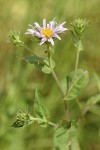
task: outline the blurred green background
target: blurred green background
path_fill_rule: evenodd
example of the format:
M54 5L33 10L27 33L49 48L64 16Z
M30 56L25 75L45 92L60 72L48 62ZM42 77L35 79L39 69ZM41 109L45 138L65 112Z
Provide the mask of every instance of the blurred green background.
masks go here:
M41 93L45 98L47 104L51 113L51 120L55 122L63 118L64 108L63 103L61 100L61 96L51 76L44 74L35 68L31 65L18 58L31 54L22 48L17 48L7 43L7 35L10 30L16 30L21 32L22 40L24 40L29 47L32 48L35 53L39 55L44 55L45 46L40 46L29 39L31 38L24 34L27 29L29 24L33 24L35 21L42 24L42 19L47 17L47 21L49 21L56 17L58 22L67 21L66 27L70 28L70 22L79 17L88 19L90 25L83 38L84 50L80 55L80 60L79 67L88 70L90 74L90 81L86 90L85 89L78 99L83 103L91 96L99 93L98 83L96 78L100 75L100 23L100 0L34 0L0 0L0 150L53 150L53 131L51 127L43 128L40 127L35 123L25 128L15 129L11 129L10 127L13 121L13 118L16 112L21 108L26 109L28 106L28 110L31 114L33 111L34 95L35 88L38 87ZM54 59L57 65L55 70L59 77L61 79L72 70L74 69L76 53L76 50L73 44L70 33L66 31L66 34L63 34L61 41L56 41L55 48L55 52ZM100 150L100 128L100 113L95 112L87 112L83 122L81 125L79 137L80 145L82 150ZM76 103L72 103L71 108L71 113L73 120L77 116L79 116L79 110L77 107ZM96 74L94 77L94 73Z

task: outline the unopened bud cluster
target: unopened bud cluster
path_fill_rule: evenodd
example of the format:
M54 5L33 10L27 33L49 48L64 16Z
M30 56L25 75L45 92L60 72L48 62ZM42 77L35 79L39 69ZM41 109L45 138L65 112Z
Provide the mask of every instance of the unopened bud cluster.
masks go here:
M74 31L79 38L81 38L84 32L88 26L88 21L85 19L81 19L80 18L76 19L72 24L71 22L72 27L73 25Z
M20 33L15 31L10 31L8 35L8 42L14 45L19 46L23 46L24 44L20 39Z
M16 117L15 121L11 127L17 128L26 126L27 125L28 125L34 121L32 116L30 114L26 113L18 113Z

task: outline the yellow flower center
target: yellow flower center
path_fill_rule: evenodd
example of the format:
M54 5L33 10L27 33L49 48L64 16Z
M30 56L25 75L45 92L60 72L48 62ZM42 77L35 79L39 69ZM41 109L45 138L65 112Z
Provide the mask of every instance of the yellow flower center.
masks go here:
M42 30L42 34L47 38L49 38L53 35L53 31L51 29L47 28Z

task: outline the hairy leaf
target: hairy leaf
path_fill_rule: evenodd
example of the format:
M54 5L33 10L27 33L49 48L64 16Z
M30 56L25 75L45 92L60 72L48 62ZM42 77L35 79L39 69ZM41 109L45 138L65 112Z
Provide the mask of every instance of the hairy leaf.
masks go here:
M49 61L46 59L44 59L44 61L45 65L42 67L42 71L45 73L50 74L51 72L51 68L49 66ZM55 67L55 63L51 58L51 67L54 68Z
M36 118L38 118L43 119L37 122L43 127L46 127L47 123L48 122L50 118L50 114L45 102L44 99L38 91L37 89L35 92L34 108L34 114Z
M80 93L87 85L89 80L89 76L87 71L84 71L80 69L78 70L77 71L76 76L72 82L69 88L67 94L67 98L66 96L67 100L71 100L77 97ZM73 77L73 73L72 72L71 77Z
M31 56L29 56L24 58L25 60L29 62L29 63L34 65L40 69L43 69L41 68L45 65L43 61L45 59L43 58L39 57L35 55Z
M37 67L43 72L47 74L50 74L51 72L51 70L49 66L49 62L48 59L36 56L37 55L32 55L34 56L30 56L23 58L30 63L31 64L32 64ZM53 69L55 67L55 63L51 58L51 63Z
M65 121L55 130L54 139L55 147L59 147L61 150L65 149L63 148L67 149L67 148L70 143L77 135L77 131L78 127L75 121L69 121L71 122ZM62 146L62 149L61 148Z

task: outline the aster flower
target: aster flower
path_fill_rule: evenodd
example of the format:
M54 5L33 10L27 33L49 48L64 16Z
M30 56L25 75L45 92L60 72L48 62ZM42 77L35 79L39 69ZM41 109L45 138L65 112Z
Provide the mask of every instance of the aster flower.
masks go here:
M48 42L52 44L53 47L54 45L54 40L52 39L56 38L60 40L61 40L60 36L58 35L61 33L69 29L63 27L63 25L67 22L63 22L57 25L56 21L55 20L55 19L47 24L46 23L46 19L43 19L43 27L41 27L36 21L34 24L35 26L34 27L30 25L31 29L28 29L26 33L24 34L30 34L35 37L39 39L40 39L40 45L44 44L46 41L46 43Z

